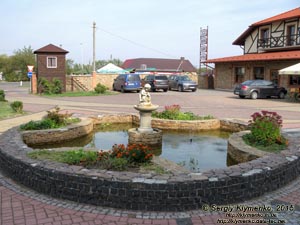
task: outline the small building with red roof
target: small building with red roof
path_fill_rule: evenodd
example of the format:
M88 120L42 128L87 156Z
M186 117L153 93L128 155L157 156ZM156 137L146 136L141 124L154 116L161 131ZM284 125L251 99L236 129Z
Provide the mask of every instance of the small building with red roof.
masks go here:
M261 79L270 80L278 84L287 88L296 87L300 87L300 76L279 76L278 71L284 68L300 62L300 8L297 8L254 23L247 28L233 43L233 45L238 45L243 49L244 53L243 55L226 57L213 59L209 59L205 62L215 64L215 68L214 75L215 75L214 84L215 88L224 89L233 89L235 85L246 80L257 79Z

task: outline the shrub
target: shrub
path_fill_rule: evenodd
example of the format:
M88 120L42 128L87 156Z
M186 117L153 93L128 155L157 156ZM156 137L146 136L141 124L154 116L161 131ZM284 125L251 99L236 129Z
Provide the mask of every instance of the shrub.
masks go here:
M71 114L66 113L64 114L60 113L60 109L57 105L52 111L47 111L47 114L45 118L54 121L55 124L57 124L57 126L63 126L67 125L67 120L73 115Z
M21 113L23 112L23 102L19 101L15 101L11 103L10 106L14 112Z
M0 90L0 101L5 101L5 94L4 90Z
M128 160L128 162L133 163L143 163L147 162L151 160L153 156L151 149L148 146L140 144L128 144L126 147L122 144L118 145L114 145L112 149L111 156L111 157L120 158L124 158Z
M41 93L50 94L48 95L54 94L58 94L62 93L62 84L61 80L57 79L58 78L53 78L52 81L50 81L45 78L41 78L38 80L39 92Z
M280 144L284 144L286 140L282 137L281 133L282 121L282 117L275 112L263 111L260 113L257 112L250 116L253 118L249 122L250 129L251 133L247 137L249 141L254 142L257 144L264 146L268 146L273 144L275 143Z
M66 125L71 122L78 122L78 119L70 120L70 116L72 115L67 113L63 114L59 113L60 109L57 105L53 111L47 111L47 116L46 114L45 118L40 121L31 121L27 123L20 126L21 129L24 130L36 130L49 129L58 128Z
M173 104L175 105L165 106L164 111L160 112L154 111L152 114L153 117L157 118L175 120L198 120L213 119L213 117L211 116L206 116L202 117L194 114L195 113L189 112L182 112L180 111L181 107L179 105Z
M23 130L37 130L48 129L57 128L57 126L54 121L53 121L49 119L43 119L45 120L37 121L31 121L27 123L20 126L20 129Z
M107 89L107 87L99 83L98 83L96 87L94 89L95 92L99 94L101 94L105 93L105 92Z

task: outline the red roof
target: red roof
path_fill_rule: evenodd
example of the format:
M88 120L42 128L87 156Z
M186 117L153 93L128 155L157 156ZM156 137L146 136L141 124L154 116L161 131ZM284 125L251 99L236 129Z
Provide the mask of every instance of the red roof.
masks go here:
M196 71L195 67L191 64L189 60L183 59L173 59L153 58L137 58L135 59L128 59L123 63L121 67L125 69L142 69L141 65L145 64L147 68L155 69L157 71L179 71L192 72L196 72Z
M257 22L250 25L248 29L241 34L233 43L233 45L244 45L244 42L247 36L249 36L252 31L257 27L263 25L270 24L273 22L277 21L286 20L294 18L300 18L300 7L288 11L274 16L273 16Z
M234 56L226 57L222 58L210 59L205 62L209 63L230 62L235 62L254 61L266 61L285 60L292 60L299 59L300 61L300 50L296 51L291 51L277 52L263 53L247 54L238 56Z
M41 53L62 53L66 54L69 52L65 50L52 44L48 44L50 45L47 45L39 49L34 51L34 54Z

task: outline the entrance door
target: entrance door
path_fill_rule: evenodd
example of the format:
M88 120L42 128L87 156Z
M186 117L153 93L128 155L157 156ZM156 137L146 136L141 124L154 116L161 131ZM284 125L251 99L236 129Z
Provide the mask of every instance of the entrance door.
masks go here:
M271 70L270 73L270 79L274 84L279 85L279 79L278 70Z
M208 75L208 89L214 89L214 76L211 74L212 75Z

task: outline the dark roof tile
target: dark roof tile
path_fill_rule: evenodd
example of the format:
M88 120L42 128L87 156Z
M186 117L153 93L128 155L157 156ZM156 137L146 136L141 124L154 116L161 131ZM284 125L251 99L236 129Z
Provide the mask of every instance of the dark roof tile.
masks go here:
M133 59L128 59L123 63L121 67L125 69L135 69L140 70L138 69L143 69L142 65L146 65L146 68L150 69L157 71L179 71L192 72L196 72L196 71L195 67L191 64L189 60L183 59L173 59L153 58L137 58Z
M47 45L39 49L34 51L34 54L41 53L62 53L66 54L69 52L65 50L52 44L48 44L50 45Z

